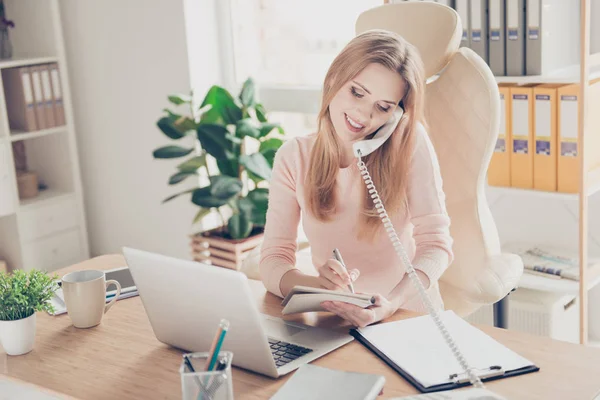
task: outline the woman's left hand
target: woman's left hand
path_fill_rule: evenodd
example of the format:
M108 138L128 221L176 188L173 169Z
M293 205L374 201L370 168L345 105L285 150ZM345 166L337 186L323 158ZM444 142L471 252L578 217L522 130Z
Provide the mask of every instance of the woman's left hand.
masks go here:
M367 308L362 308L348 303L333 301L326 301L320 304L323 308L337 315L358 327L364 327L389 317L395 313L397 309L390 301L377 293L375 296L375 304Z

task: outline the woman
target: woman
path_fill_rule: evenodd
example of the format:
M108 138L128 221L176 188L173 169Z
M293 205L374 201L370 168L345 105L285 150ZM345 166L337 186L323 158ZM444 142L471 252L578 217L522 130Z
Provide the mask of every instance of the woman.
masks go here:
M388 31L372 30L355 37L334 60L325 78L321 110L318 117L318 133L287 141L276 153L272 177L264 241L261 250L260 272L263 283L270 292L283 297L296 285L310 286L345 291L351 281L357 292L376 294L376 304L366 309L340 302L324 302L324 308L361 327L389 317L400 308L418 311L426 310L401 261L394 250L371 199L367 194L352 149L353 142L369 139L393 114L397 107L402 107L404 113L392 136L380 147L363 159L395 229L434 305L440 309L443 305L437 281L452 260L452 242L438 162L424 126L423 109L425 78L421 59L415 48L398 35ZM295 267L296 234L300 218L311 247L312 257L318 276L308 276ZM338 248L344 260L347 270L331 256L333 248Z

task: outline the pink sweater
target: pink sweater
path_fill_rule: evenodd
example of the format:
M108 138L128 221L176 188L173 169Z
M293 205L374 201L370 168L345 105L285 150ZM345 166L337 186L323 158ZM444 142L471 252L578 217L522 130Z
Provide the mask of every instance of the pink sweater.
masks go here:
M272 175L264 240L261 251L260 272L261 278L267 290L281 297L280 282L283 275L295 267L295 258L298 225L300 221L310 244L313 265L322 266L331 256L333 249L338 247L348 269L359 269L360 275L354 285L356 292L377 293L386 296L403 278L409 279L404 266L392 247L391 242L384 232L378 242L370 243L357 241L355 231L358 221L364 182L354 161L348 168L340 168L337 180L339 192L336 217L330 222L322 223L307 212L304 194L304 182L309 167L310 153L315 138L314 134L289 140L277 151ZM426 274L430 281L429 293L436 307L443 307L437 281L452 260L452 240L449 234L450 221L445 208L445 199L438 162L433 147L423 126L419 125L410 172L407 192L409 211L409 217L392 218L392 223L415 268ZM401 307L418 311L425 310L419 298L414 298Z

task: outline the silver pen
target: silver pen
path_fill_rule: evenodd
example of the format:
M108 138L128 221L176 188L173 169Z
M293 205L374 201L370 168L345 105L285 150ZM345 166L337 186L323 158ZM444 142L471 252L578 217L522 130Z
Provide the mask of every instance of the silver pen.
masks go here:
M347 269L343 260L341 256L341 254L337 248L336 247L333 251L333 256L343 267L347 272ZM350 283L348 286L352 293L355 293L352 281L350 281Z

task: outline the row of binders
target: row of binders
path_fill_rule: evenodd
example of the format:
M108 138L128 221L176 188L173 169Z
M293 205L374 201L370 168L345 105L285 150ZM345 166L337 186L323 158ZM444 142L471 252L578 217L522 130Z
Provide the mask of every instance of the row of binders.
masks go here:
M495 76L545 75L579 63L580 17L579 0L439 0L437 1L455 9L461 19L463 30L461 46L471 48L487 63Z
M10 129L28 132L65 125L65 116L58 63L46 63L35 65L2 69L2 78Z
M580 163L581 152L578 148L578 117L580 88L580 84L549 84L514 86L510 84L500 84L501 116L499 135L488 171L488 183L492 186L510 187L569 193L577 193L579 189ZM586 160L591 165L600 163L600 152L596 142L590 140L586 148L590 147L589 156ZM589 91L590 99L598 99L600 92L600 78L590 82ZM597 126L590 126L592 135L598 137ZM589 113L594 113L593 101Z

